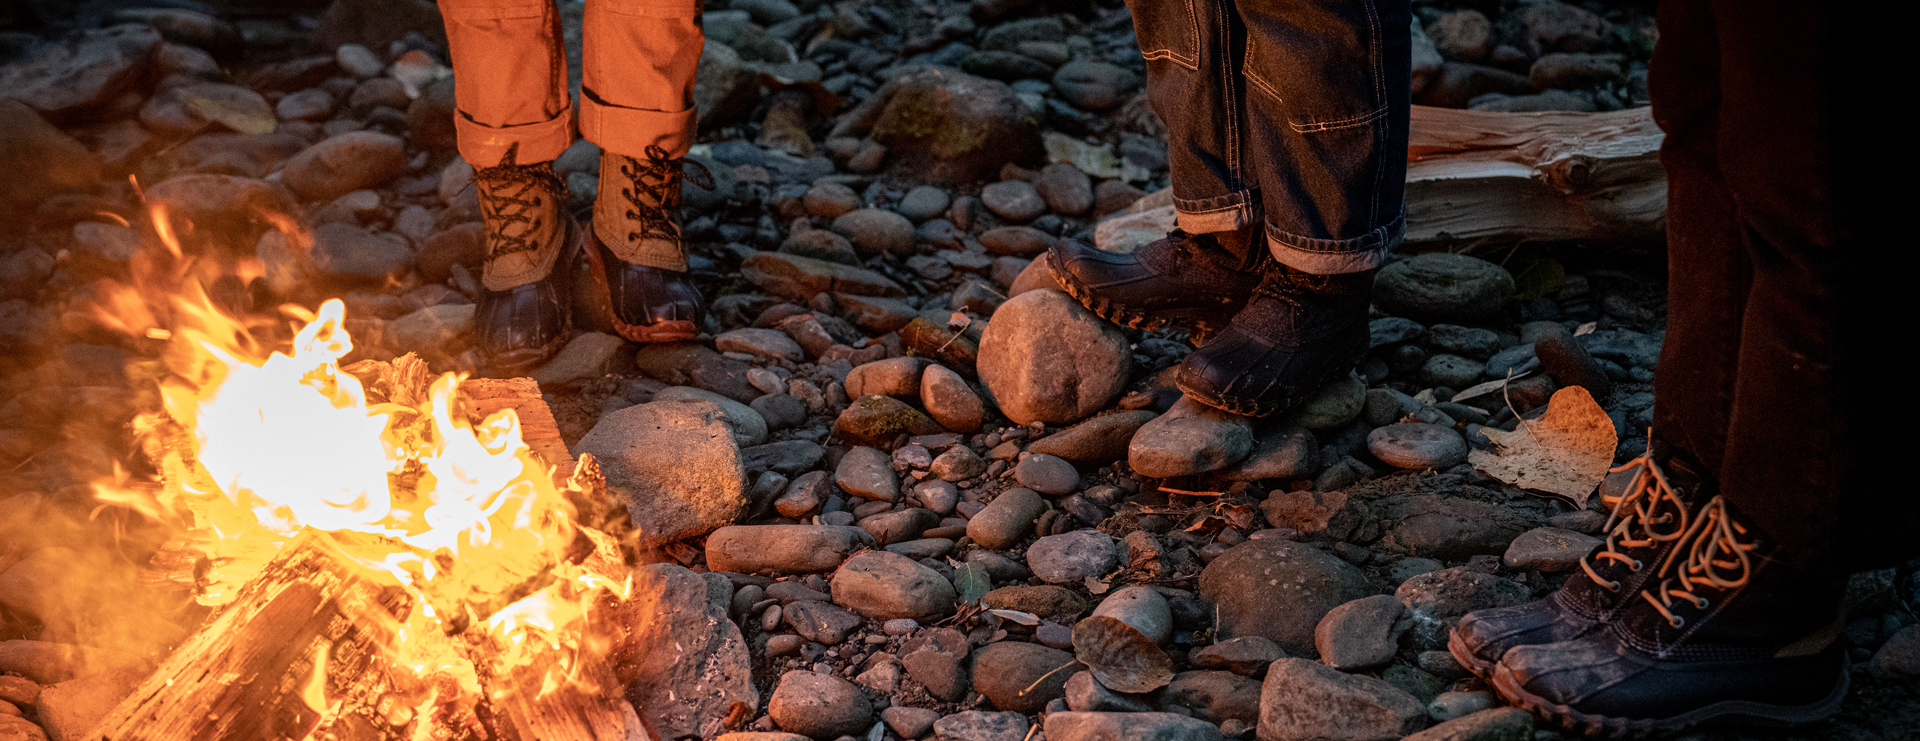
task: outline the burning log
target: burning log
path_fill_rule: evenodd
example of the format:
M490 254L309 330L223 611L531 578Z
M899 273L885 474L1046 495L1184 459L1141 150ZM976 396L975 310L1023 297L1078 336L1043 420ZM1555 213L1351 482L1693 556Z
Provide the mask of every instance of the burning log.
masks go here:
M499 666L500 648L483 635L453 636L413 629L404 622L418 599L402 586L383 584L352 555L353 541L310 529L285 546L227 608L192 637L97 726L89 741L192 741L329 738L345 741L403 739L458 739L520 741L543 739L612 740L649 737L615 692L612 676L602 661L583 661L561 673L540 665ZM596 545L588 560L620 558L610 539L590 536Z

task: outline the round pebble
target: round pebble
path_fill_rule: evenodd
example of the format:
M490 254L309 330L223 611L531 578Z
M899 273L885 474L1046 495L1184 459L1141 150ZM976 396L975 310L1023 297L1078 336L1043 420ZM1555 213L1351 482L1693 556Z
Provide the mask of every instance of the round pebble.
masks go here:
M882 626L883 632L889 635L898 636L910 635L920 626L916 620L909 618L898 618L885 621Z
M946 191L935 186L921 185L910 190L895 207L897 212L914 222L923 222L944 214L950 205L950 198Z
M1424 423L1399 423L1377 428L1368 435L1368 450L1382 461L1400 468L1417 470L1449 468L1464 462L1468 454L1468 447L1464 439L1452 429Z
M1014 475L1018 483L1043 494L1060 495L1072 493L1079 487L1079 476L1072 464L1059 457L1043 454L1031 454L1015 466Z
M836 218L844 214L860 208L862 204L860 197L852 188L842 184L829 182L816 184L809 188L803 197L803 204L807 212L813 216Z
M1024 223L1032 220L1046 212L1046 203L1032 185L1021 181L1002 181L985 186L981 192L981 200L988 210L1001 218L1011 222Z
M766 649L769 656L779 656L797 654L806 640L798 635L788 634L770 636L766 645Z

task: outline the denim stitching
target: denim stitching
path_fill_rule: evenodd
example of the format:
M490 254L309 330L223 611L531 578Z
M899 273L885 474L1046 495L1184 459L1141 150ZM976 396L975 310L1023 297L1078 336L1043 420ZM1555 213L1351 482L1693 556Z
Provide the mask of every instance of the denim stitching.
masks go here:
M1377 9L1373 0L1367 0L1364 5L1372 33L1369 38L1369 50L1377 104L1381 113L1385 112L1390 104L1385 99L1382 58L1380 46L1382 38ZM1376 174L1371 192L1369 216L1376 220L1381 214L1380 195L1386 175L1386 154L1382 152L1385 137L1384 126L1376 126L1374 153L1376 161Z
M1301 133L1316 133L1363 126L1374 122L1383 117L1389 112L1387 108L1383 107L1370 112L1362 114L1348 119L1300 124L1289 122L1289 126L1295 131Z
M1216 56L1220 67L1219 78L1226 110L1227 137L1224 148L1232 180L1228 186L1235 189L1241 189L1245 182L1238 130L1239 120L1242 114L1241 105L1234 95L1234 89L1230 81L1232 77L1230 46L1230 20L1227 15L1226 0L1215 0L1215 10L1218 16L1218 43Z
M1200 42L1199 24L1193 6L1193 0L1184 0L1188 18L1188 22L1184 30L1194 51L1191 55L1175 54L1171 48L1162 48L1148 51L1144 43L1141 43L1142 55L1143 60L1168 60L1197 72ZM1136 43L1138 41L1136 27Z

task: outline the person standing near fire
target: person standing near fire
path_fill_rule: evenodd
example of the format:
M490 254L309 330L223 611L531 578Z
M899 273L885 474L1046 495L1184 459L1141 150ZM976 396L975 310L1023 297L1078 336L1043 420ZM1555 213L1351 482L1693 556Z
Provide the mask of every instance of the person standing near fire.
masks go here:
M455 78L458 151L472 167L485 231L486 255L474 322L477 345L495 372L519 372L547 360L566 342L571 329L570 270L582 248L608 294L615 329L627 340L643 343L693 339L703 323L704 299L691 279L680 235L679 206L684 159L696 132L692 91L705 37L700 26L701 0L586 0L583 30L582 88L578 116L579 133L603 150L591 223L583 228L565 209L565 187L551 163L576 140L559 12L553 0L441 0Z

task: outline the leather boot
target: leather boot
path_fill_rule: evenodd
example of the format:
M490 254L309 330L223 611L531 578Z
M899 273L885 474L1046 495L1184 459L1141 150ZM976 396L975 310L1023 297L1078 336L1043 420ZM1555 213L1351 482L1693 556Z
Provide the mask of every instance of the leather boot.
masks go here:
M547 162L524 165L515 163L516 151L511 149L497 166L478 168L473 175L485 230L487 256L482 273L482 290L476 301L475 330L478 346L490 370L500 373L518 373L550 359L567 341L571 330L570 267L578 253L585 230L564 210L564 187Z
M1498 662L1490 682L1502 697L1568 729L1598 738L1624 738L1673 734L1718 718L1787 725L1818 721L1837 711L1848 687L1847 660L1839 641L1845 577L1797 572L1798 565L1740 518L1718 495L1700 507L1670 556L1604 628L1567 641L1511 648Z
M1062 287L1091 311L1114 323L1143 330L1172 324L1189 330L1197 343L1225 328L1233 312L1247 300L1260 274L1245 267L1261 256L1234 253L1216 234L1190 234L1177 229L1130 254L1111 253L1072 239L1061 239L1048 251L1049 267Z
M688 272L688 264L681 240L679 212L684 159L671 157L658 146L650 146L643 160L607 152L602 156L599 189L594 209L593 237L587 251L596 278L608 292L613 323L622 338L643 343L688 340L697 336L704 321L704 299ZM712 189L712 179L703 166L693 162L700 172L692 178L697 186Z
M1678 476L1669 476L1648 453L1612 470L1599 495L1610 510L1603 542L1580 559L1579 567L1556 592L1546 598L1518 606L1480 610L1465 615L1449 637L1448 650L1464 666L1478 676L1488 677L1501 656L1516 646L1559 642L1589 634L1614 616L1657 570L1691 522L1687 497L1700 479L1682 461L1670 461Z
M1273 415L1301 404L1334 376L1350 371L1368 348L1367 310L1374 271L1333 275L1313 275L1270 260L1260 269L1261 279L1248 300L1221 334L1185 358L1175 382L1187 397L1205 405L1236 414L1257 417Z

